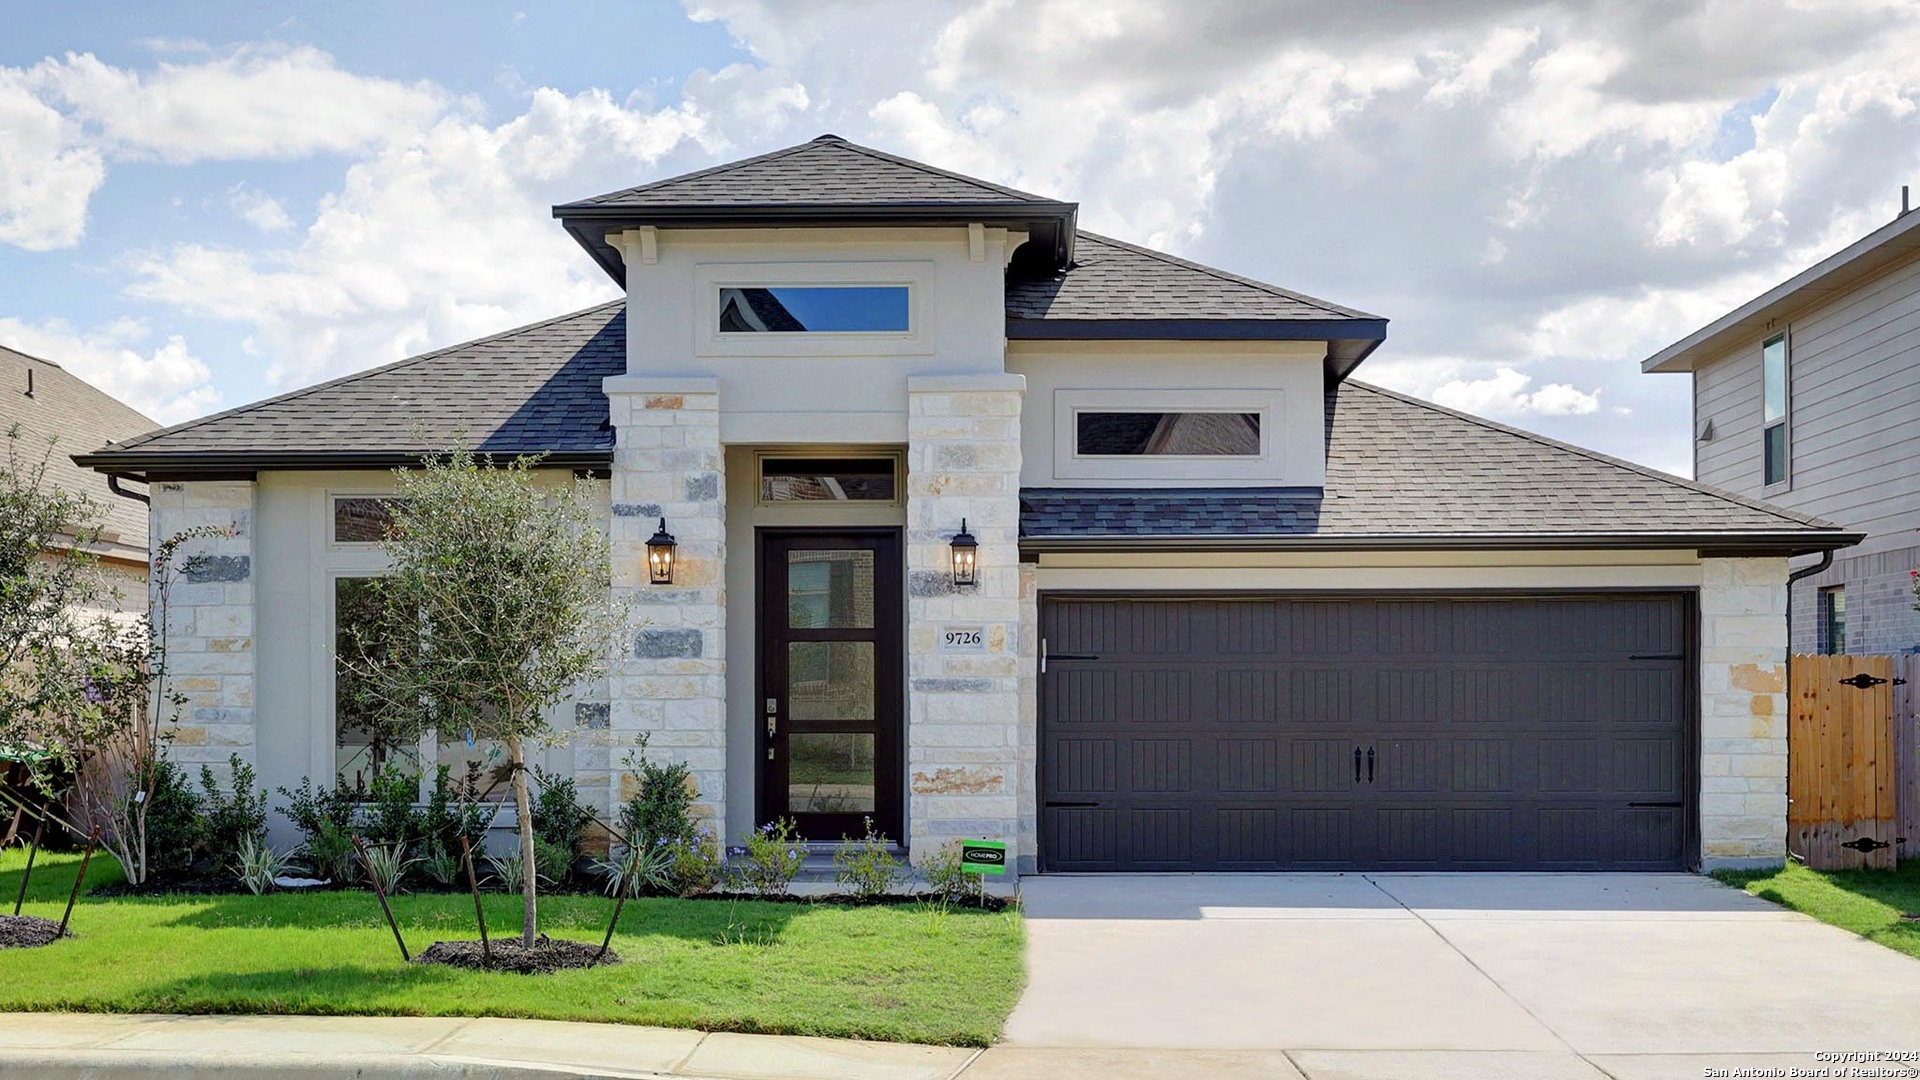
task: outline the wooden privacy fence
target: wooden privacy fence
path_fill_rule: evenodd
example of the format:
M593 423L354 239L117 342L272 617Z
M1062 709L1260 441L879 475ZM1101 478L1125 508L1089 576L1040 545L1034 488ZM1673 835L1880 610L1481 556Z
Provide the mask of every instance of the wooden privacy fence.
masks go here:
M1814 869L1894 868L1901 854L1920 859L1920 720L1915 720L1916 685L1920 683L1920 657L1802 655L1790 658L1789 749L1789 850Z

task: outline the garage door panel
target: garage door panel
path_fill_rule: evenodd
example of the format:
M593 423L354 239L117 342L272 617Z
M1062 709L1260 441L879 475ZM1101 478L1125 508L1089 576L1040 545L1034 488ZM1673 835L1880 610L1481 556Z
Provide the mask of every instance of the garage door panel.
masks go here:
M1073 655L1050 664L1043 682L1042 796L1047 806L1041 853L1045 868L1198 870L1303 867L1670 869L1681 864L1692 811L1682 805L1690 778L1683 598L1639 595L1508 599L1299 598L1141 601L1046 601L1042 622L1050 657L1070 651L1055 634L1068 627Z

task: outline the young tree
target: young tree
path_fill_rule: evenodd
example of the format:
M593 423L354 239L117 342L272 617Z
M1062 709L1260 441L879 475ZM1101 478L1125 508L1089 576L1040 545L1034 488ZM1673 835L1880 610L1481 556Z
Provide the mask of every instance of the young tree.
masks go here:
M47 479L52 445L34 454L22 450L18 427L7 432L7 457L0 478L0 746L26 762L31 792L0 790L0 798L20 809L32 803L78 834L97 826L131 882L141 884L147 877L146 821L171 724L186 699L166 688L165 642L152 628L164 624L171 584L190 560L177 560L182 545L222 533L212 528L191 529L159 544L150 561L151 609L137 618L116 620L105 613L120 597L102 575L90 547L98 537L101 508L93 500L61 490Z
M543 714L580 682L604 672L614 635L623 623L624 607L611 598L609 546L588 491L577 482L559 486L540 483L536 458L520 458L504 466L457 449L425 460L421 469L396 469L396 499L391 505L392 524L383 545L392 563L373 625L346 628L350 645L340 658L358 713L394 737L417 737L430 729L447 738L500 740L507 749L524 872L522 942L531 948L537 927L534 838L526 759L526 742L551 736Z

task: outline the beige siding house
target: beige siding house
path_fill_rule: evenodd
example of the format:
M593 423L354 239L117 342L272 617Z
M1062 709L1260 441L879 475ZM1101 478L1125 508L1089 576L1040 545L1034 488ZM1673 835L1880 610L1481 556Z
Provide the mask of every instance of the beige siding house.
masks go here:
M1836 553L1832 565L1795 582L1792 601L1792 645L1796 652L1896 653L1920 650L1920 612L1915 612L1912 572L1920 566L1920 214L1908 213L1643 362L1645 371L1692 373L1695 474L1698 480L1833 521L1866 535L1860 545ZM1809 557L1795 567L1816 565Z
M0 435L17 428L16 454L30 467L47 455L47 483L91 499L101 513L101 532L93 549L108 584L119 594L110 607L119 612L143 612L147 605L148 518L142 490L124 487L131 499L113 491L108 477L75 464L70 455L149 432L160 426L156 422L48 360L0 347Z
M191 719L196 760L247 755L270 786L361 775L370 762L335 703L335 633L385 571L376 522L395 467L462 435L487 454L540 454L558 482L583 473L605 502L615 588L635 602L636 620L599 679L551 715L574 738L545 756L607 814L622 796L621 753L639 737L692 766L702 814L730 841L779 817L828 847L869 819L918 861L958 838L1003 840L1017 872L1322 868L1635 870L1780 864L1785 854L1784 610L1788 559L1857 540L1831 524L1365 385L1352 376L1387 334L1381 317L1078 229L1077 208L826 136L785 150L556 207L561 224L624 291L622 300L360 373L82 456L85 465L150 480L156 534L199 523L233 525L175 597L180 649L202 676ZM453 763L485 749L425 741L410 761ZM652 574L645 545L659 531L677 544L672 574Z

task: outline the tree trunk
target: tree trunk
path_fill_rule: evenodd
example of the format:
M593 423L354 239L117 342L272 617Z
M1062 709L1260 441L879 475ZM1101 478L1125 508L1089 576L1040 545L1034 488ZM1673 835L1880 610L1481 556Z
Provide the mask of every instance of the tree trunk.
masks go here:
M517 736L510 736L507 741L512 768L516 816L520 837L520 853L523 864L523 909L522 942L524 947L531 949L535 942L537 923L536 893L537 885L537 869L535 853L535 841L524 752L521 739Z

